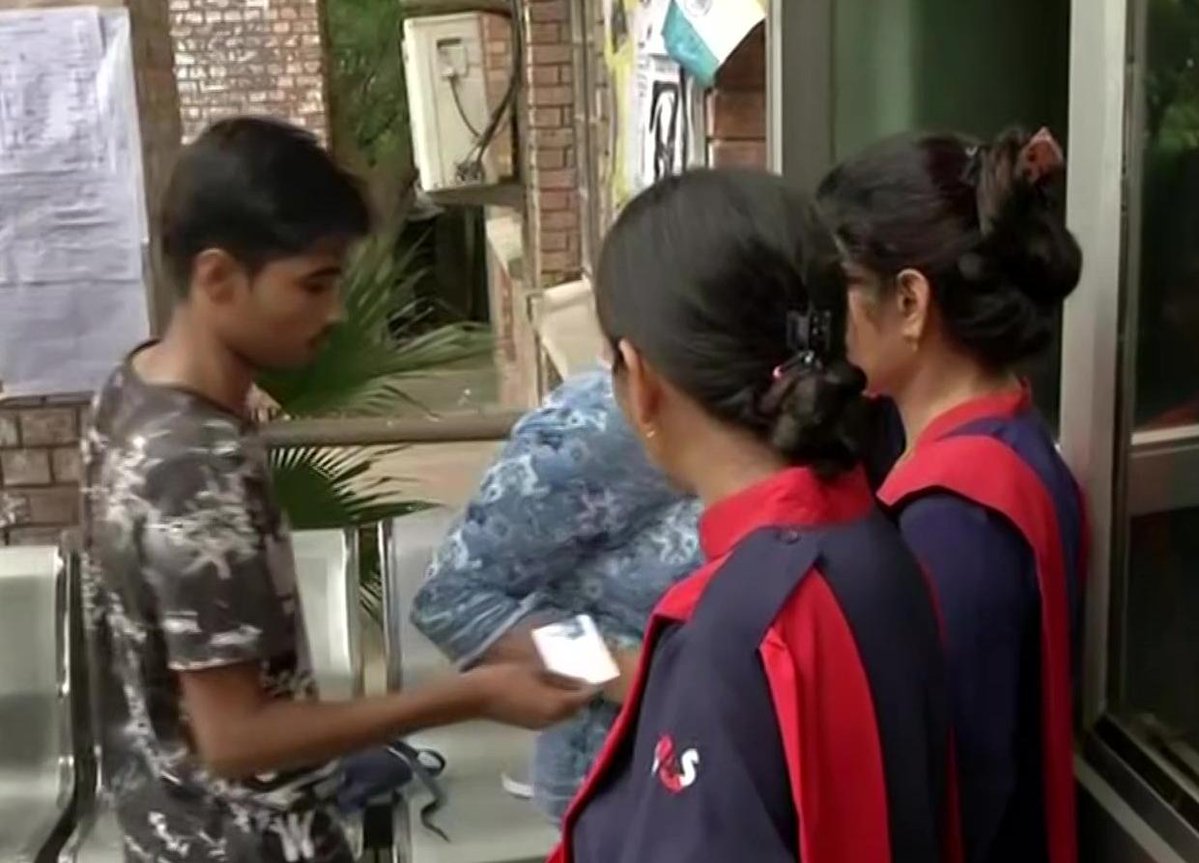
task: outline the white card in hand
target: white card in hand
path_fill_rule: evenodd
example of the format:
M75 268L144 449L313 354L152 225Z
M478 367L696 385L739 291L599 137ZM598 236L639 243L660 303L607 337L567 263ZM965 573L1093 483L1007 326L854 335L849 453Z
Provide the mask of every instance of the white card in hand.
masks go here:
M592 685L601 685L619 677L619 669L590 616L580 615L567 620L535 629L531 633L536 648L548 670L560 676L582 681Z

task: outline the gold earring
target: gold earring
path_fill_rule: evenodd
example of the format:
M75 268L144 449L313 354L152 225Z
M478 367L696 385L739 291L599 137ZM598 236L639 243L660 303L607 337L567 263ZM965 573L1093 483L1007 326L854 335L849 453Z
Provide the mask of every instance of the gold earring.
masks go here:
M657 433L657 428L652 426L645 430L645 435L646 439L652 439L656 437Z

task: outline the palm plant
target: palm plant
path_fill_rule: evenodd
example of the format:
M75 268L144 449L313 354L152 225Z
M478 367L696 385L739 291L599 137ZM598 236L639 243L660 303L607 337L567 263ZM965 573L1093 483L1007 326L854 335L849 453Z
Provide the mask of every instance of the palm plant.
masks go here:
M332 335L317 362L301 372L265 375L258 384L288 417L385 415L417 403L402 387L404 380L427 375L438 368L487 353L491 341L486 329L473 324L430 325L429 310L414 298L413 287L422 275L413 265L417 251L414 246L397 253L390 233L369 238L356 253L345 278L345 321ZM401 448L336 448L310 447L281 448L272 452L272 467L280 501L296 529L356 526L359 530L427 506L424 502L404 499L402 477L368 477L377 460ZM378 566L363 565L363 603L372 614L378 616ZM363 543L364 553L374 543Z

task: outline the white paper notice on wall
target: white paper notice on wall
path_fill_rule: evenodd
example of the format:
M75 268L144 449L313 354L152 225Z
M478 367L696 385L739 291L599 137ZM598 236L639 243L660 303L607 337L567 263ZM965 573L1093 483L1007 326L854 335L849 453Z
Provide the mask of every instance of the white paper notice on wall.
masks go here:
M128 14L125 9L71 8L0 11L0 215L0 396L75 393L95 388L121 356L149 334L144 273L145 251L148 239Z

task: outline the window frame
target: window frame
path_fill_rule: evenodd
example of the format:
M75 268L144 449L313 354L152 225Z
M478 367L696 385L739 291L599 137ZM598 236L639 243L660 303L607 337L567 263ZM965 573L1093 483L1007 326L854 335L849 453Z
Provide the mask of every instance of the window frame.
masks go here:
M1160 753L1109 710L1109 697L1118 691L1124 648L1129 562L1127 542L1133 517L1199 505L1199 426L1137 431L1134 420L1143 164L1144 91L1148 0L1072 0L1069 117L1070 140L1089 142L1087 147L1071 147L1067 193L1068 223L1083 249L1083 282L1065 308L1062 342L1064 362L1061 379L1061 450L1084 485L1090 507L1092 550L1087 596L1082 696L1079 715L1083 736L1082 756L1175 852L1199 861L1199 791Z

